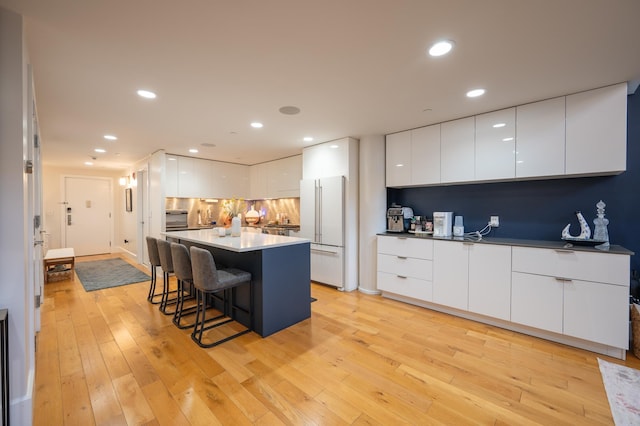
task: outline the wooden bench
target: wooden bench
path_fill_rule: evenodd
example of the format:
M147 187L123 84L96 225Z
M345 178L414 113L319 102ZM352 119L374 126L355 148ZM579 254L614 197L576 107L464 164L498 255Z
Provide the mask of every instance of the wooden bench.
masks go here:
M60 248L58 249L52 249L48 250L44 258L44 282L46 283L56 275L61 275L61 273L66 273L70 275L70 278L73 278L73 274L75 261L75 254L73 248ZM54 267L58 265L69 265L69 267L62 270L58 270Z

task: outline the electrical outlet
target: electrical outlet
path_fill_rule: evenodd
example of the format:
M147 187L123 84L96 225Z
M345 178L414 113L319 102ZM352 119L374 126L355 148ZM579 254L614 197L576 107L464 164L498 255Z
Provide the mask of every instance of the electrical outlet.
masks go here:
M499 216L491 216L490 219L489 225L496 228L499 227Z

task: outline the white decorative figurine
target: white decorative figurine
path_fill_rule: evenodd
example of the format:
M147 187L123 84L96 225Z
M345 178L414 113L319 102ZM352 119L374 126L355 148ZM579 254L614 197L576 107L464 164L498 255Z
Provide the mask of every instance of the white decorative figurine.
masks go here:
M605 218L605 210L606 204L601 200L596 204L597 210L597 217L593 221L595 226L594 233L594 240L602 241L603 242L602 246L609 247L609 239L607 225L609 224L609 220Z
M561 235L562 239L575 240L586 240L590 239L591 235L591 231L589 226L587 222L584 218L580 211L576 211L575 213L578 219L579 223L581 227L581 231L580 235L575 237L571 235L569 231L571 224L568 224L563 230Z

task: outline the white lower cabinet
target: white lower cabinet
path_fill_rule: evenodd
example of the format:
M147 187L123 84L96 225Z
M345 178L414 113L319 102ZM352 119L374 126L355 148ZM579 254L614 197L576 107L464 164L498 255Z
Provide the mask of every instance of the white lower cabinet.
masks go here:
M419 300L428 302L432 300L432 263L433 242L429 240L424 240L413 238L386 236L378 236L377 272L377 287L380 291L413 298Z
M468 256L470 245L452 241L434 241L433 302L439 304L463 310L468 310L468 289L469 267Z
M469 274L468 311L508 321L511 317L511 246L480 244L473 244L469 249Z
M434 241L434 259L433 302L446 306L451 307L505 320L510 320L511 300L511 246L476 244L471 242L451 241Z
M425 302L425 306L492 324L499 320L501 326L613 356L624 357L629 337L628 307L630 255L592 251L541 248L527 246L385 236L378 236L378 288L386 296L400 295Z
M623 255L522 247L513 247L512 300L512 321L518 323L561 334L619 348L628 349L628 306L629 284L627 276L629 269L629 256Z

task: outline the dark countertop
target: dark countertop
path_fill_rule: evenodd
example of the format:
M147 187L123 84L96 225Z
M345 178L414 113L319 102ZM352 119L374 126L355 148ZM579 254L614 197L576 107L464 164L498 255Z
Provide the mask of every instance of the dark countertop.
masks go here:
M627 255L633 255L635 253L619 245L612 245L607 249L601 249L585 245L580 245L561 240L556 241L544 240L534 240L510 238L506 238L484 237L480 240L473 236L465 237L434 237L430 235L417 235L410 233L383 232L376 234L382 236L392 236L406 238L412 238L438 240L445 241L461 241L473 243L493 244L539 248L581 251L599 253L605 253Z

